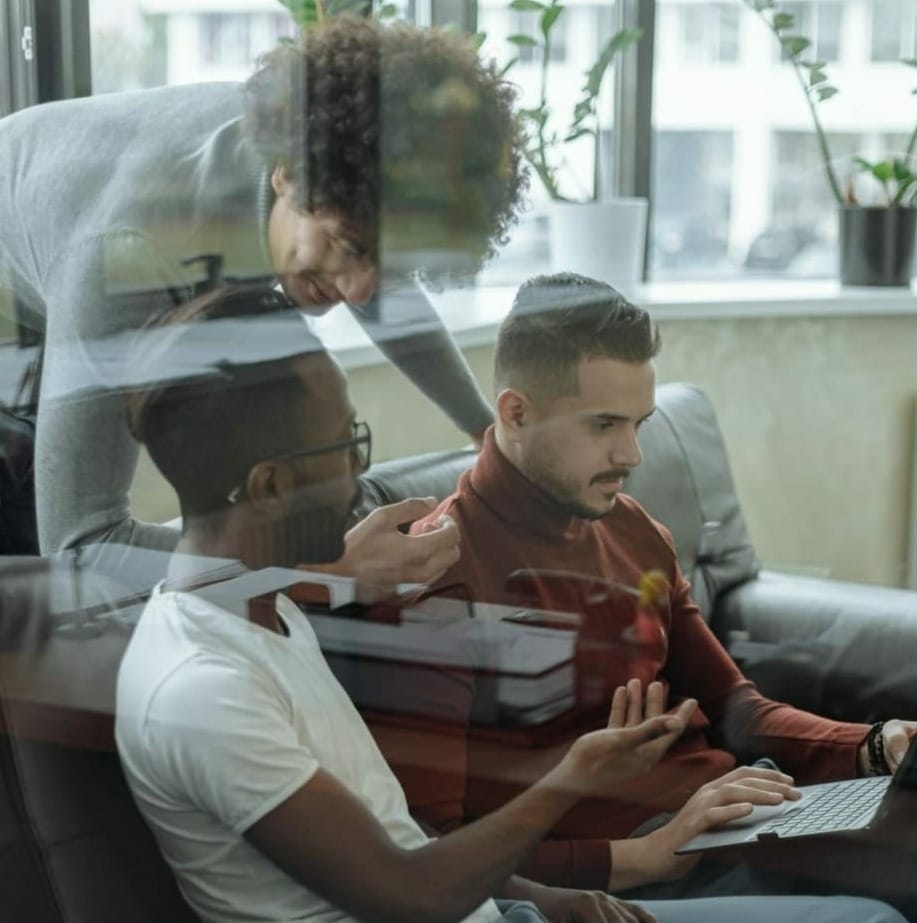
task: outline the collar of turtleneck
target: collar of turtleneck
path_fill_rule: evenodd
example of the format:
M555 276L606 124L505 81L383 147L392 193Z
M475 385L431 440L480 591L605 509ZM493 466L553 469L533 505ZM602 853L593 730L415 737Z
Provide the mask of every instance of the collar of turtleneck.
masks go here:
M483 446L470 476L469 482L471 490L496 516L519 530L536 534L543 540L566 543L576 540L588 532L591 524L587 521L573 516L544 491L529 480L505 457L496 442L493 425L486 432Z

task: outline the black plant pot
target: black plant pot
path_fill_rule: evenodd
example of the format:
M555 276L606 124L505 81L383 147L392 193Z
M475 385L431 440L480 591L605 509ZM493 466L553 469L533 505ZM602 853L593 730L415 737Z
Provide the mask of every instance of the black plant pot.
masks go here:
M849 206L840 208L840 267L842 284L854 286L909 286L911 280L917 222L917 207L871 207Z

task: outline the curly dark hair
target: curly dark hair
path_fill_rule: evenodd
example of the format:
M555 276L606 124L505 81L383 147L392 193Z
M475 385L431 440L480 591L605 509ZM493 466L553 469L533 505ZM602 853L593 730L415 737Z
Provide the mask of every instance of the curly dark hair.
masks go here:
M346 14L305 30L296 41L284 43L267 55L246 86L246 134L268 169L283 166L294 183L303 209L335 208L360 230L374 253L380 237L397 228L397 245L414 250L461 251L465 270L476 270L506 239L529 179L522 165L523 134L514 110L515 90L498 75L495 64L482 64L467 37L437 29L421 29L405 24L383 25ZM412 267L429 281L455 272L455 265L443 269L430 265Z

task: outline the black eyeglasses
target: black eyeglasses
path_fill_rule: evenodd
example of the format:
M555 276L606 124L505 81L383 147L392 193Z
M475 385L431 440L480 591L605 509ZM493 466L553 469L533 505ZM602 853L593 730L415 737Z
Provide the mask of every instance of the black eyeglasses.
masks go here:
M352 423L352 435L349 439L314 448L299 450L273 457L270 461L282 461L318 455L338 450L349 449L362 474L370 467L371 461L372 435L368 424L361 421ZM244 491L245 487L244 483L238 485L230 491L226 498L229 503L236 503Z

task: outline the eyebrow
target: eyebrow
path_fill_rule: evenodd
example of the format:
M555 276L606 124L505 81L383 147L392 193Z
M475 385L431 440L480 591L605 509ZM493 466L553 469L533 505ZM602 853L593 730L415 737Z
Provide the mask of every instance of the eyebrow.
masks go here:
M583 415L590 420L597 420L605 422L628 422L630 418L628 416L609 413L597 412L599 413L590 413ZM651 411L636 421L639 424L643 423L655 414L657 408L655 406Z

